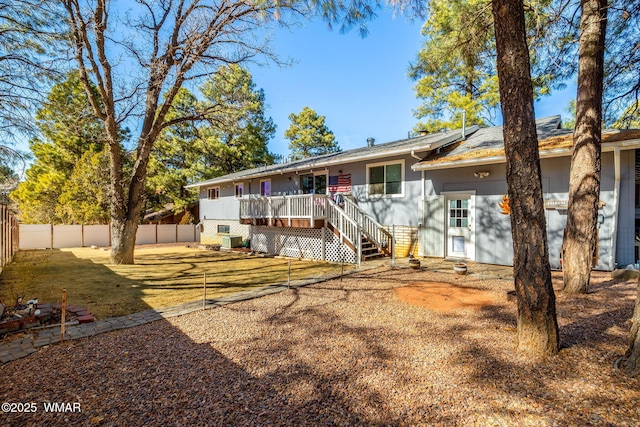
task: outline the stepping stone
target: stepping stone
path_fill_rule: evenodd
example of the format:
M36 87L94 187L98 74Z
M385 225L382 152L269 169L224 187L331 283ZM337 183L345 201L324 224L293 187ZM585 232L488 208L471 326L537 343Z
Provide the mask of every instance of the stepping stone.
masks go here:
M95 321L95 318L91 315L85 315L83 316L78 316L77 320L78 320L79 323L90 323Z
M92 315L92 313L86 310L82 310L84 311L80 311L76 312L76 315L79 316L88 316Z

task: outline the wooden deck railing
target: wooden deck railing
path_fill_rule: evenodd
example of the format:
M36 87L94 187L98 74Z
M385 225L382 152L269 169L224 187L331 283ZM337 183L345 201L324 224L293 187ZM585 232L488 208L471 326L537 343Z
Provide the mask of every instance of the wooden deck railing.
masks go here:
M259 218L276 219L286 221L291 225L291 220L305 219L310 221L312 228L316 220L326 219L327 201L327 195L304 194L306 195L279 196L271 197L253 197L240 200L240 219L254 219Z
M277 220L290 226L293 220L308 220L311 227L315 226L315 220L324 220L330 223L338 232L341 238L347 240L356 248L360 248L361 244L362 234L380 249L387 252L391 250L392 236L384 227L364 212L349 199L345 199L344 208L338 206L325 195L305 194L301 195L266 197L253 197L240 200L240 219L262 219Z

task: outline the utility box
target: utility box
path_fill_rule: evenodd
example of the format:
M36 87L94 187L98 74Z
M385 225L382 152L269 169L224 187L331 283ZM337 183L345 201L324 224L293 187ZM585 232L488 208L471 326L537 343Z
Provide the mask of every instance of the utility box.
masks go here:
M222 236L222 239L221 244L222 248L230 249L232 248L241 247L243 241L242 236L235 236L229 235L231 236Z

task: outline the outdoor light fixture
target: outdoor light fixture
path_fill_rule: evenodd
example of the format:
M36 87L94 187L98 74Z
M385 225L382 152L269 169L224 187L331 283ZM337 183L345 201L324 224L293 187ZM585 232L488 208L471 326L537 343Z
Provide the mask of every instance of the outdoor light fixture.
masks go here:
M490 171L477 171L479 172L474 172L474 176L477 178L482 179L487 177L490 176Z

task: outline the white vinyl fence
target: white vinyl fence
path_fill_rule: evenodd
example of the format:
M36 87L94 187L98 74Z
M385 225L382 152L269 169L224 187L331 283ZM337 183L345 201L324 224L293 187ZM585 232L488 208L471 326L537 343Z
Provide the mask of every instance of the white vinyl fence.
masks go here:
M0 203L0 268L10 263L18 249L18 223L11 213L6 205Z
M110 225L62 225L40 224L19 224L20 237L19 242L19 250L32 249L84 247L93 246L110 246ZM199 242L200 236L200 229L194 225L165 224L159 225L139 225L136 236L136 244L174 243L183 242Z

